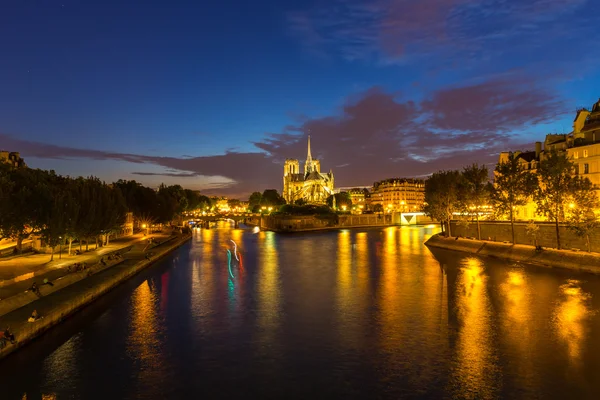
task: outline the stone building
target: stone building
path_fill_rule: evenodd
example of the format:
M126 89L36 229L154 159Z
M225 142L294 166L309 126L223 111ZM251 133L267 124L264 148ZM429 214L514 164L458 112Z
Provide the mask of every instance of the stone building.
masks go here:
M286 159L284 166L283 183L283 196L287 203L292 204L296 201L301 199L311 204L325 204L328 197L334 193L334 176L331 170L327 173L321 173L320 161L312 159L310 143L310 137L309 135L307 158L304 167L304 173L300 173L300 162L296 159Z
M24 161L20 156L19 152L0 151L0 162L4 163L8 163L15 167L19 168L20 167L27 167L27 166Z
M380 204L386 212L420 212L423 208L425 193L424 194L425 185L425 181L420 179L404 178L392 178L373 183L370 199L371 208L378 204Z
M537 141L535 151L513 152L519 161L523 168L535 173L550 151L565 152L575 165L575 173L587 177L596 187L600 207L600 99L592 106L591 111L585 108L578 109L574 119L572 132L567 134L547 134L543 144ZM517 207L515 214L515 219L524 220L543 220L544 218L536 214L536 206L532 199L526 206ZM501 152L498 163L508 160L509 152Z

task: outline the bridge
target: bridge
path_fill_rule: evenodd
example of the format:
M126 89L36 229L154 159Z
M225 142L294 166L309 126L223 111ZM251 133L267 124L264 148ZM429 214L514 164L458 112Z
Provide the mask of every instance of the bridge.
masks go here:
M242 222L243 223L247 218L256 216L260 216L260 214L249 214L232 214L202 215L198 216L188 217L184 220L184 224L199 225L206 228L210 227L210 223L221 221L234 221L235 228L239 228L239 223Z
M401 225L414 225L429 224L434 222L427 216L422 212L392 212L392 220L394 224Z

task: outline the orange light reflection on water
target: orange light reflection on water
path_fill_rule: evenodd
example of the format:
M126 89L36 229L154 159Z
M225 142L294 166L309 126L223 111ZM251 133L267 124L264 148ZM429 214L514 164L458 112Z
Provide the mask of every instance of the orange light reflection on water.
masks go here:
M497 389L494 383L496 378L497 370L496 360L492 352L494 345L492 340L491 315L491 306L487 291L487 280L481 260L471 257L463 260L462 265L456 284L456 303L460 326L458 334L456 360L454 372L457 380L460 384L460 397L477 399L484 398L495 398Z

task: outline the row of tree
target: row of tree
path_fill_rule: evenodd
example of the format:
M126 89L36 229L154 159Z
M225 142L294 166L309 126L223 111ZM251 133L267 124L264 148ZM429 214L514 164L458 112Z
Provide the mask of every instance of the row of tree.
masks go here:
M16 168L0 162L0 239L9 238L17 242L16 249L21 252L23 241L33 235L40 235L53 250L58 244L68 243L70 253L72 241L78 240L80 245L85 241L87 249L90 240L98 243L99 237L108 241L109 234L122 229L127 211L132 212L135 219L149 223L166 223L172 221L176 215L182 212L212 206L209 198L191 190L185 189L178 185L170 186L161 185L156 191L133 181L119 181L110 185L103 183L96 177L82 178L71 178L58 175L53 171L25 168Z
M585 237L590 249L589 237L592 231L598 227L598 219L594 212L598 200L591 182L585 177L578 175L575 166L566 154L552 151L543 160L534 172L525 168L516 155L511 153L505 161L498 164L494 172L494 183L490 182L487 167L474 164L465 168L461 171L442 171L435 173L426 181L424 213L442 222L443 230L451 236L450 220L458 214L469 216L477 222L478 239L482 239L479 218L487 210L493 210L493 218L505 217L510 221L513 245L515 243L514 222L516 208L532 201L536 202L537 214L555 223L557 247L561 249L559 223L566 223L578 236Z

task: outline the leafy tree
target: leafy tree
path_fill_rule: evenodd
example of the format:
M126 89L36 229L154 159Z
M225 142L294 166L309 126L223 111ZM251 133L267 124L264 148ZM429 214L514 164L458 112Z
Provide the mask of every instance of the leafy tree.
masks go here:
M596 206L598 199L593 186L589 179L577 176L572 180L572 201L569 205L567 213L567 223L568 229L572 230L577 236L585 238L588 252L591 252L590 235L600 226L600 222L594 210Z
M262 199L262 193L258 192L254 192L250 195L249 200L249 207L252 209L254 209L256 205L260 206Z
M301 198L302 199L298 199L294 201L294 205L302 206L307 204L307 201L306 200Z
M555 223L557 248L561 248L559 227L559 223L565 220L565 208L571 201L576 187L574 173L574 164L568 159L566 154L557 152L553 150L549 154L542 162L537 172L539 183L534 196L537 207L537 212Z
M424 213L434 219L440 221L446 228L447 235L452 236L450 222L454 214L459 208L459 193L462 177L459 171L454 170L450 171L440 171L433 174L425 183L425 205L423 209Z
M376 213L381 213L385 210L384 209L382 204L375 204L373 207L373 211Z
M59 176L53 174L49 174L48 179L51 202L48 215L44 226L41 231L42 236L46 242L51 248L51 255L50 262L54 257L54 248L63 242L67 237L71 237L70 243L75 231L75 225L79 213L80 207L74 188L74 182L72 179Z
M17 241L16 249L19 254L22 250L22 242L33 234L40 233L49 214L51 205L51 197L48 185L47 172L38 169L16 168L0 162L0 185L2 192L0 198L0 238L10 238Z
M535 224L535 221L531 220L526 227L526 231L527 235L532 237L534 241L534 245L537 249L538 244L538 240L540 228L539 225Z
M261 199L260 205L270 207L268 206L275 207L286 204L285 199L274 189L266 189L263 193Z
M350 194L347 192L342 192L331 195L326 199L326 202L329 207L333 207L333 200L335 197L336 208L341 209L344 205L349 210L352 206L352 202Z
M488 168L484 165L473 164L464 168L462 172L462 176L459 194L460 205L464 212L470 215L475 215L477 226L477 238L481 241L481 232L479 220L479 215L484 206L489 202L488 174L489 174Z
M510 153L506 161L498 164L495 169L495 173L494 186L491 192L491 200L495 210L499 215L508 215L511 225L512 244L515 244L514 221L514 207L526 205L532 193L537 186L537 180L535 175L521 167L518 160L514 154Z

